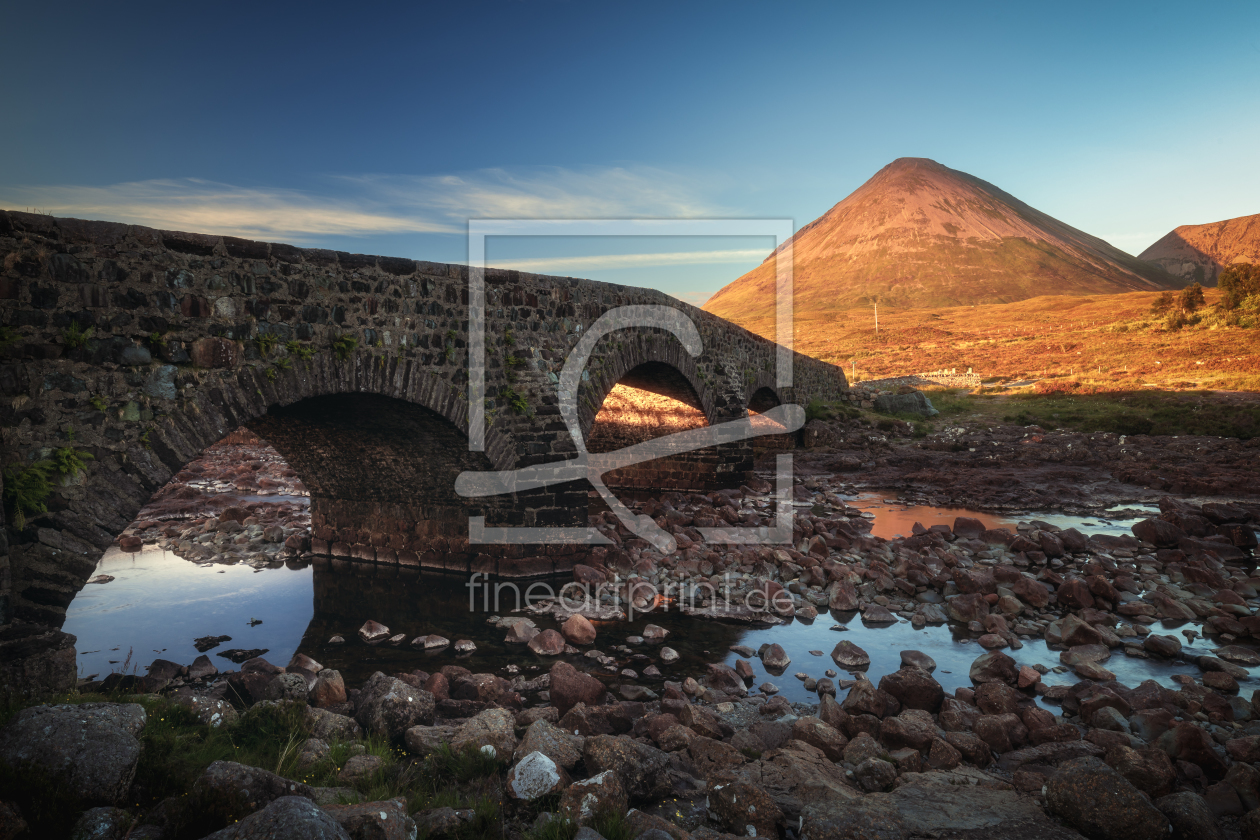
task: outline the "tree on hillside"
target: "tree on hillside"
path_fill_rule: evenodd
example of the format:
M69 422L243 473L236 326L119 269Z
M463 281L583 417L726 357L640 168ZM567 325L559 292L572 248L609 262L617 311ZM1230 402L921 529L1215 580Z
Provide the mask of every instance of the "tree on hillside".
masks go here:
M1219 276L1218 287L1223 292L1220 304L1223 309L1230 310L1235 309L1248 297L1252 295L1260 295L1260 265L1248 264L1238 264L1230 267Z
M1154 314L1166 314L1174 305L1174 294L1170 291L1165 291L1158 296L1152 304L1151 311Z
M1188 313L1195 311L1204 305L1205 300L1202 286L1197 282L1182 290L1182 292L1179 298L1179 303L1182 310Z

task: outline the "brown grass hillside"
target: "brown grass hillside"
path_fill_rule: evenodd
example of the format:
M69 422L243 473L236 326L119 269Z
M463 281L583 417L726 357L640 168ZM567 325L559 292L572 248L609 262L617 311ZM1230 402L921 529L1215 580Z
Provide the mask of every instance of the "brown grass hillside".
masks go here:
M801 314L795 320L795 350L844 367L846 375L856 369L859 381L957 367L961 373L970 368L987 379L1009 381L1043 378L1069 380L1108 387L1155 385L1164 388L1260 389L1260 312L1241 316L1250 327L1226 326L1214 307L1221 293L1208 289L1200 323L1172 330L1150 310L1159 293L1149 292L1085 296L1042 296L1014 303L897 311L880 310L880 333L876 338L871 307L841 313ZM741 320L742 326L769 338L775 337L773 317Z

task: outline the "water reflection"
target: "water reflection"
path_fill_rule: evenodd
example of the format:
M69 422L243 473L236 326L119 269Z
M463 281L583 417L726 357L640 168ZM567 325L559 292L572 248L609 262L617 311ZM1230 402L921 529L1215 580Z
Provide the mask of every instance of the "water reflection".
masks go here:
M962 508L919 506L908 506L895 498L895 491L873 491L846 498L847 503L857 508L875 514L871 534L886 539L911 536L914 522L919 522L926 528L939 524L952 525L956 517L976 518L990 528L1004 527L1014 531L1018 522L1036 519L1063 529L1075 528L1084 534L1132 535L1131 528L1140 518L1113 518L1089 517L1052 513L1029 513L1018 517L1006 515L977 512ZM1129 506L1122 510L1138 510L1152 506ZM1157 515L1159 511L1156 506L1152 512Z
M229 635L233 639L210 653L217 667L224 670L236 667L214 653L230 648L269 649L268 659L284 664L292 656L312 616L310 567L254 569L245 564L223 565L193 563L153 546L132 555L111 547L102 557L95 572L115 578L106 584L87 584L71 603L63 629L77 637L79 675L104 675L120 668L129 650L133 650L132 662L143 675L145 666L158 657L189 665L198 655L192 640L205 635ZM263 623L250 628L250 619L261 619Z
M254 570L248 566L195 564L153 547L134 555L111 550L102 558L97 572L115 577L109 584L88 584L71 605L64 629L78 637L80 675L105 674L118 668L131 647L138 671L158 656L188 665L198 654L192 640L205 635L231 635L232 640L209 652L222 670L236 667L216 654L230 648L267 650L266 659L282 666L299 650L342 672L351 686L363 682L375 671L433 670L454 662L472 670L500 673L511 663L527 675L548 669L555 660L504 642L505 631L488 623L479 592L471 610L467 580L435 572L324 559L311 565ZM753 657L754 686L769 680L794 702L817 702L794 675L799 672L817 679L836 667L828 654L842 638L866 648L872 660L868 675L873 681L900 666L900 650L919 649L938 661L937 678L947 690L969 685L968 666L983 651L962 628L930 627L917 630L904 621L885 627L866 627L855 613L829 616L825 609L816 621L765 627L687 618L675 611L659 611L629 622L599 623L595 647L640 674L649 663L658 666L662 677L637 681L658 690L663 680L703 675L706 664L721 661L733 666L739 657L728 649L734 645L781 644L792 660L785 673L773 676ZM959 509L908 508L869 497L854 502L877 513L875 534L909 533L914 520L928 526L962 515L976 517L991 526L1013 526L1013 520ZM1130 657L1118 649L1104 665L1129 686L1151 677L1171 687L1173 674L1200 675L1192 663ZM651 622L671 631L665 643L680 653L679 661L667 665L659 661L659 645L630 645L629 652L615 650ZM411 649L410 638L433 634L475 642L477 652L458 658L451 647L429 652ZM357 639L357 629L370 618L407 637L402 646L368 646ZM1010 654L1021 664L1059 665L1059 654L1035 638ZM1036 517L1066 527L1100 520L1044 515ZM617 682L623 679L584 657L572 661ZM1212 651L1201 638L1183 654L1189 659ZM1180 635L1181 624L1152 624L1151 632ZM504 591L498 614L511 616L515 601ZM1049 684L1075 682L1073 674L1049 674L1044 679ZM558 627L554 619L534 618L541 629ZM568 579L545 581L558 591ZM335 634L346 638L343 645L328 644ZM1123 530L1120 522L1110 522L1111 533ZM838 623L849 628L841 633L830 628Z

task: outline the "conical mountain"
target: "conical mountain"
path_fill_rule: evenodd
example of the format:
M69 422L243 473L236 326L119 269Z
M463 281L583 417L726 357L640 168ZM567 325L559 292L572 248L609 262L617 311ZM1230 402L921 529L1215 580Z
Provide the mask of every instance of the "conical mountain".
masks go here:
M1039 211L983 180L924 158L901 158L890 164L821 217L800 229L793 238L795 305L801 313L853 308L877 296L881 304L905 308L1010 302L1048 294L1107 294L1178 287L1184 284L1162 270ZM737 322L755 320L773 314L776 264L773 255L759 266L717 292L703 308Z
M1145 250L1138 258L1156 264L1187 282L1199 282L1205 285L1215 286L1219 275L1226 267L1234 263L1260 264L1260 214L1201 225L1184 225L1176 228Z

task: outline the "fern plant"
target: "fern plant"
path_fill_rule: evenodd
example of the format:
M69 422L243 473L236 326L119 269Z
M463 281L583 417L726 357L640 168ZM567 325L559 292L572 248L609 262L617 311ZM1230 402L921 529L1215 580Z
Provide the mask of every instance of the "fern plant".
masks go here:
M87 469L85 461L95 458L92 454L84 450L78 450L72 444L53 449L51 461L54 470L59 476L61 485L65 486L71 483L82 473Z
M314 348L303 344L296 340L291 340L285 346L286 350L290 355L295 356L303 360L308 360L312 358L315 352Z
M341 361L347 360L357 347L358 343L358 339L352 335L348 334L342 334L334 338L331 345L335 355Z
M504 387L499 391L499 396L505 403L509 407L518 415L527 415L531 412L525 396L508 387Z
M85 331L81 329L77 320L73 320L68 328L64 331L62 336L64 344L71 349L78 349L84 346L94 333L94 327L89 326Z
M15 528L21 530L25 528L29 517L48 512L46 501L52 491L55 468L50 460L39 460L22 469L12 468L5 474L4 500L11 508L11 519Z
M255 339L261 356L265 358L271 353L278 343L278 337L273 333L262 333Z

